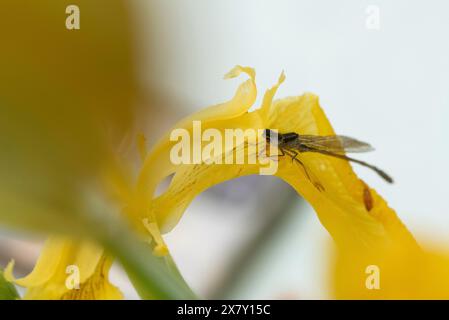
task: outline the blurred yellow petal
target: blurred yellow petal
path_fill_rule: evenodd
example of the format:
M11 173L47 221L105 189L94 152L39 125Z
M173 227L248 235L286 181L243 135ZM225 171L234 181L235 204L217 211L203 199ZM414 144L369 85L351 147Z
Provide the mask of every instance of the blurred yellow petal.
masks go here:
M145 161L146 155L147 155L147 151L146 142L147 144L146 137L141 133L139 133L137 137L137 145L140 157L142 162Z
M88 232L87 228L84 191L97 185L103 168L114 162L113 155L114 149L132 126L136 113L135 100L138 93L133 63L134 56L129 17L125 2L101 0L95 4L86 0L77 1L77 5L81 7L84 23L80 30L68 31L64 24L66 4L49 1L41 3L19 0L1 2L0 11L9 13L0 20L0 28L8 31L3 35L0 53L0 67L2 74L0 81L0 143L1 147L0 168L0 222L10 226L31 228L42 231L54 230L76 234ZM91 9L98 6L102 8L101 12Z
M110 284L108 278L108 274L112 261L109 257L105 256L102 249L88 242L77 241L57 238L50 238L46 242L34 269L30 274L23 278L15 279L12 273L14 262L9 263L5 271L5 278L27 289L24 299L67 299L71 298L75 299L79 298L92 299L111 299L122 298L119 290ZM68 285L68 281L74 281L72 287Z
M433 250L414 248L409 247L401 243L397 243L388 247L378 248L369 251L339 250L332 273L333 294L336 298L345 299L449 299L449 252L442 253L437 250Z
M9 281L15 282L17 284L24 287L39 286L49 281L50 279L56 271L60 263L62 257L61 254L67 245L65 241L52 240L48 239L45 244L42 250L32 273L23 278L15 279L13 275L14 261L11 261L7 266L5 270L5 278Z
M151 222L146 218L144 218L143 221L145 227L150 234L152 238L155 242L155 245L153 251L156 256L163 256L168 254L168 249L160 233L160 231L156 222Z

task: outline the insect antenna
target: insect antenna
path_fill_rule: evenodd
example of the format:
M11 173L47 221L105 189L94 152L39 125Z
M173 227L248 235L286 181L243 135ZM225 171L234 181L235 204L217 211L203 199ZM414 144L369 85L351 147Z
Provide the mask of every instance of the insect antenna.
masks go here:
M369 168L376 172L382 178L389 183L393 183L393 178L387 174L387 173L375 166L361 160L356 159L349 157L345 155L333 153L328 151L309 148L308 147L308 151L313 152L317 152L326 155L338 158L357 163L361 165Z

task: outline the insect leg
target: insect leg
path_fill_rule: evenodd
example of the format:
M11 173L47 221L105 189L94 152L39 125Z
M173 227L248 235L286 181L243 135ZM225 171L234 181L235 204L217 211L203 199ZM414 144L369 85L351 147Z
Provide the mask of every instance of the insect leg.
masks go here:
M272 157L282 157L286 155L286 154L283 148L278 147L278 151L279 149L280 153L275 155L270 155L270 157L268 157L274 161L277 161L277 159L272 159ZM259 154L259 158L262 155L263 151L267 151L266 150L262 150Z
M295 161L302 167L307 178L319 191L324 191L324 188L320 182L311 174L304 163L297 158L299 152L295 150L287 149L281 149L284 153L288 155L292 158L292 162Z
M281 157L286 155L286 154L283 148L279 148L279 151L282 153L277 155L277 156L281 156Z
M295 161L302 166L306 175L309 180L311 180L307 169L303 162L298 159L297 158L298 154L299 154L298 152L293 150L288 150L290 151L290 155L292 159L292 162Z

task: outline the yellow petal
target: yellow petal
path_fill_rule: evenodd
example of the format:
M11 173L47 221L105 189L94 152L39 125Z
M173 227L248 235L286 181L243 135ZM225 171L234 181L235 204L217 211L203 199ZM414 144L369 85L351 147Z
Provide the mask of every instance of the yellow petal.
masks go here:
M13 262L10 263L5 270L5 276L8 280L28 289L23 299L51 299L74 298L117 298L120 292L113 286L109 282L107 277L111 262L110 258L105 257L102 249L93 244L88 242L57 238L50 238L46 243L38 260L32 272L26 277L19 279L15 279L12 274ZM67 280L72 277L79 285L79 289L73 288L67 285Z
M145 160L145 158L147 154L147 149L146 144L147 142L145 137L141 132L137 137L137 145L141 161L142 161L142 164Z
M154 246L153 253L157 256L164 256L168 254L168 248L165 243L160 233L160 232L159 228L156 222L150 222L146 217L143 221L143 222L147 230L150 234L152 238L155 241L156 245Z
M263 121L267 123L267 118L269 114L272 105L273 99L279 87L285 80L285 75L283 71L279 77L277 84L268 90L266 92L264 96L262 105L259 111L258 112L263 120Z
M8 281L12 281L21 286L25 287L40 286L47 282L55 273L60 263L62 257L61 254L65 249L68 244L64 241L60 241L53 239L46 241L36 264L32 272L24 278L17 279L13 276L14 260L11 261L7 266L5 270L5 277Z
M31 228L46 232L50 230L80 234L86 229L85 211L78 209L83 202L80 190L88 183L95 183L102 168L111 161L111 145L116 146L125 133L132 127L136 112L135 101L137 90L133 61L134 54L130 33L129 13L123 9L125 0L107 4L101 11L94 10L96 5L91 2L84 2L81 11L89 12L89 32L81 36L68 37L64 25L64 6L55 2L38 3L31 2L25 7L18 1L0 2L0 11L10 13L1 19L2 28L10 31L2 37L2 49L0 53L0 67L2 74L0 81L0 142L2 149L0 160L0 223L8 225ZM104 22L104 15L112 18L111 24L121 28L108 28ZM55 33L48 30L60 30Z
M118 288L111 284L108 279L109 271L113 261L110 257L104 256L100 259L94 272L86 281L82 282L79 289L73 289L65 293L61 298L64 300L118 300L123 299L123 295Z
M257 95L257 89L255 83L255 73L253 69L246 67L237 66L229 72L226 78L231 78L239 75L243 72L250 76L250 79L246 81L238 87L237 91L233 98L228 102L209 107L182 120L172 128L183 128L192 134L192 121L200 121L203 125L202 129L213 128L225 128L229 122L225 120L235 119L245 114L254 103ZM175 169L170 160L170 151L175 142L170 141L170 133L163 137L151 151L146 160L140 173L137 186L139 198L144 197L151 198L159 182L164 178L173 173Z
M333 270L333 293L336 298L343 299L449 299L449 293L449 254L431 250L422 250L405 246L401 244L396 244L388 247L379 248L368 251L340 251Z

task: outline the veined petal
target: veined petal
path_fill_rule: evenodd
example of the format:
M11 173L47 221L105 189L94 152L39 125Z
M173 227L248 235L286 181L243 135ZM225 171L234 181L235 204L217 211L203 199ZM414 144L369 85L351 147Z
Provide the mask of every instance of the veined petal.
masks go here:
M200 121L203 125L203 129L212 128L225 128L229 123L225 120L234 119L245 114L254 103L257 96L257 89L255 83L255 73L254 69L247 67L235 66L224 78L235 78L243 72L251 77L238 87L237 91L233 98L227 102L209 107L190 116L182 120L173 127L174 129L183 128L192 134L192 121ZM161 180L176 171L170 160L170 151L174 143L170 138L170 132L159 141L147 157L139 176L137 185L138 197L145 195L151 198L157 185Z
M146 221L146 224L139 224L146 227L151 226L151 235L153 239L157 240L156 252L160 255L168 252L166 247L161 241L158 225L153 212L149 211L150 201L155 190L160 181L177 170L170 160L170 152L175 142L170 139L170 131L167 135L163 137L147 156L144 162L137 181L136 193L126 209L128 215L135 217L134 221L140 217L141 222ZM250 78L239 86L235 95L230 101L207 108L184 119L174 126L174 129L185 129L191 136L193 131L193 121L199 121L202 125L202 129L213 128L225 128L228 124L228 119L237 119L236 125L244 126L244 123L254 123L250 120L246 120L248 116L247 110L254 104L257 94L257 89L255 83L255 73L254 69L247 67L237 66L225 75L226 79L237 77L242 73L246 73Z
M104 255L103 250L95 245L84 241L78 241L56 238L50 238L47 241L34 269L28 276L19 279L15 279L12 274L14 263L10 263L5 270L5 278L27 289L24 299L62 299L64 298L111 299L120 298L120 291L108 282L108 273L112 260ZM79 288L67 286L67 282L71 275L78 284Z
M153 214L157 217L157 221L163 232L168 232L176 225L191 202L198 194L215 185L225 181L247 175L258 173L259 165L241 165L235 164L231 165L221 164L212 164L210 165L202 164L200 165L185 165L177 171L167 191L152 201L150 208Z
M123 295L118 288L110 283L108 279L108 275L113 261L114 260L110 257L103 255L97 265L94 272L86 281L82 282L78 290L71 290L66 293L60 298L64 300L118 300L123 299Z

